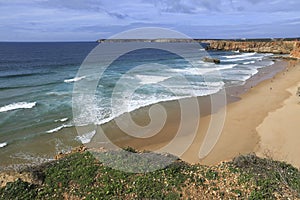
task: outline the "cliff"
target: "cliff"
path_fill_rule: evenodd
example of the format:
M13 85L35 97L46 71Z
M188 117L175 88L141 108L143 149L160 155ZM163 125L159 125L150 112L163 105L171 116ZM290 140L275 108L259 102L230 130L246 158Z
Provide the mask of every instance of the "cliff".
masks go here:
M247 41L243 42L239 41L240 42L233 41L219 40L212 40L207 42L211 45L209 45L208 49L217 50L233 51L250 52L266 53L283 54L290 54L294 48L294 41L273 41L267 42Z
M295 42L294 45L294 47L290 55L295 58L296 58L300 59L300 42Z
M210 44L209 45L206 49L213 50L233 51L248 52L268 53L279 54L290 54L290 56L296 58L300 58L300 42L296 41L260 41L238 41L216 40L209 40L211 41L206 41Z

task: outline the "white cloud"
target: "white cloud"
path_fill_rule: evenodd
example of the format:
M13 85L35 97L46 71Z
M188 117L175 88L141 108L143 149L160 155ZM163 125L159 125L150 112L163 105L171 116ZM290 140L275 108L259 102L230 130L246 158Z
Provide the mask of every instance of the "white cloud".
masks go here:
M203 37L204 32L208 37L219 36L229 37L231 28L231 36L238 35L239 30L241 35L249 34L254 37L256 32L261 37L264 31L267 38L268 34L283 35L289 34L293 36L299 32L300 2L295 0L275 0L270 2L255 0L133 0L129 1L113 0L25 0L12 0L8 1L0 0L0 21L1 27L0 40L23 40L34 40L37 38L47 40L68 40L71 38L75 40L95 40L101 37L108 37L118 32L131 28L136 28L146 26L158 26L168 28L172 27L179 31L187 32L194 37ZM207 30L199 32L202 27L206 28ZM245 28L252 28L252 30L245 30ZM289 32L285 33L287 29Z

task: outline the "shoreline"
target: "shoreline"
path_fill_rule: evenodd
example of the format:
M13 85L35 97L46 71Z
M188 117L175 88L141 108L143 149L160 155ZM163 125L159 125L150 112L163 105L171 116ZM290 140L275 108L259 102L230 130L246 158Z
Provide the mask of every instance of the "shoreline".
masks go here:
M174 195L174 188L180 188L179 191L184 191L177 197L190 198L192 194L195 199L203 198L204 195L208 198L246 198L255 196L261 197L262 193L267 198L274 196L274 198L296 198L299 194L298 188L299 183L295 179L299 178L298 170L290 165L283 163L279 163L271 159L262 159L252 154L237 157L229 162L222 159L221 164L217 164L213 166L207 166L202 159L199 165L188 164L180 160L175 161L175 165L170 165L160 171L152 173L125 173L122 177L123 171L108 170L107 166L99 163L93 156L86 151L86 147L82 146L69 153L58 155L55 161L29 167L20 171L0 172L0 186L1 192L0 196L5 197L12 194L12 198L18 196L21 198L26 194L32 194L41 198L45 197L62 198L76 198L75 194L82 194L86 196L92 193L99 194L104 194L113 196L137 197L136 191L140 192L140 188L144 188L145 194L149 191L147 188L154 187L155 191L161 191L161 189L166 187L166 191ZM291 63L282 71L276 74L276 76L269 79L270 74L265 74L263 69L259 74L244 85L239 88L231 89L231 95L228 94L230 100L238 89L240 93L240 99L235 98L227 105L228 115L242 108L251 109L251 107L261 100L261 92L268 91L271 96L269 100L273 100L272 95L279 97L278 101L284 99L282 104L275 105L275 111L269 112L265 118L272 117L286 107L292 105L292 109L297 108L294 106L299 106L297 100L293 94L296 88L295 81L299 87L300 81L296 79L300 74L300 64L294 65ZM228 153L226 150L233 146L220 138L216 147L221 148L222 152ZM272 70L274 74L274 69L277 65L277 70L283 69L280 62L270 67L265 71ZM103 192L102 188L120 188L121 183L121 190L113 190L109 193ZM228 142L235 144L242 141L242 137ZM165 106L171 106L167 110L173 112L172 107L170 102L165 102ZM120 193L120 191L128 191L128 186L134 188L129 192ZM89 190L85 189L87 184L94 186ZM247 101L254 101L256 100L247 108ZM203 118L209 118L212 116L207 113ZM76 193L72 193L72 188L77 188ZM270 187L269 182L273 185L276 183L276 187ZM294 131L292 141L296 141ZM259 133L259 137L263 137L264 133ZM252 113L244 113L244 117ZM182 179L182 182L178 181L178 177ZM20 184L25 190L20 189ZM272 90L268 88L272 84ZM118 153L116 160L120 158ZM210 158L210 154L204 160ZM143 181L135 182L136 179ZM111 180L122 180L120 182ZM235 135L230 135L231 139ZM260 142L265 141L260 138ZM278 173L283 176L278 177ZM256 99L258 94L259 100ZM285 114L279 113L280 116ZM296 150L294 155L297 156ZM281 89L287 87L286 90ZM268 135L272 138L272 134ZM108 175L109 179L105 179ZM153 187L153 180L155 184Z
M250 78L244 85L232 87L227 89L227 103L225 108L220 107L218 112L211 114L206 110L199 120L199 127L193 142L185 153L179 156L188 163L198 163L206 165L214 165L224 161L230 160L235 157L241 154L246 154L254 152L258 153L258 146L260 142L260 136L256 133L255 129L264 119L270 111L277 109L280 102L288 97L284 96L276 100L262 111L258 111L256 116L257 103L263 104L262 92L269 90L274 81L280 82L287 70L293 65L294 61L276 61L273 65L260 69L259 73ZM125 147L129 146L139 150L156 151L158 152L172 140L178 128L180 112L176 111L172 105L173 101L169 102L162 103L171 117L166 123L163 129L159 132L158 136L152 137L146 140L130 137L124 140L119 141L109 138L120 147ZM203 159L199 159L199 151L212 119L219 112L223 112L226 107L227 113L223 131L214 149ZM144 126L150 122L148 117L136 119L136 111L132 113L133 120L139 125ZM191 138L188 132L184 137L180 138L181 141L175 145L187 144ZM113 130L114 134L122 132L113 128L109 125L104 125L104 129L108 131ZM197 100L205 105L201 107L209 107L209 103L201 97ZM193 123L193 117L187 118L184 123ZM147 107L139 111L148 112ZM251 117L248 117L249 113L253 113ZM255 101L256 97L261 101ZM241 135L244 131L245 133Z
M194 116L190 116L183 122L190 125L199 121L199 127L196 138L189 148L184 154L180 156L183 160L192 163L198 163L208 165L213 165L226 160L230 160L234 157L240 154L245 154L255 152L258 145L259 136L254 134L245 134L242 144L236 146L231 144L231 137L235 141L241 140L233 137L238 136L237 132L232 135L228 133L230 124L238 123L235 121L229 121L226 119L223 132L217 144L211 153L205 158L200 160L198 154L209 125L213 116L218 114L218 112L211 114L211 108L210 110L211 101L209 96L204 97L197 97L199 104L200 102L201 115L200 120ZM139 150L158 151L172 140L179 127L180 117L180 110L178 110L179 103L175 100L166 102L158 103L163 105L168 113L168 118L164 127L158 134L145 140L143 139L133 139L124 135L114 122L107 123L100 126L104 131L108 133L112 132L109 137L118 147L126 147L130 146ZM226 89L227 99L227 115L233 118L230 110L235 110L234 105L238 104L242 104L244 97L251 93L263 84L270 81L270 78L279 76L279 74L285 73L284 70L288 65L288 61L276 61L273 65L259 69L259 72L249 79L248 79L244 85L231 87ZM130 113L134 121L141 126L145 126L150 122L149 113L149 108L152 106L146 106ZM177 144L179 145L188 143L191 138L187 136L190 134L186 132L186 137L180 138L182 140ZM219 105L218 110L224 111L223 105ZM230 146L229 151L224 152L222 149L226 149L226 146ZM121 137L126 139L119 140ZM218 150L220 154L218 156Z
M252 77L245 85L232 88L229 89L229 95L238 92L239 100L236 99L226 105L227 113L223 131L217 143L211 152L203 159L199 159L199 151L212 116L214 114L201 117L200 127L197 132L197 135L194 141L187 151L183 154L181 158L188 163L198 163L206 165L214 165L224 161L232 160L235 156L252 153L255 153L262 157L266 157L270 156L275 159L279 159L293 164L297 167L300 167L297 163L292 161L295 157L289 160L281 159L276 155L266 155L261 152L261 136L256 130L259 125L263 122L270 112L281 108L282 104L291 95L286 90L297 83L297 79L300 75L300 71L298 76L292 73L300 69L300 64L296 64L297 62L291 61L287 62L283 61L277 61L274 65ZM156 141L158 142L144 145L139 142L137 148L140 150L144 150L155 151L167 144L167 142ZM136 140L119 143L120 146L135 146L134 144ZM276 143L280 143L280 141L272 140L273 148L269 150L271 152L276 150ZM181 139L183 144L188 142L189 137ZM294 75L291 80L286 78L290 74ZM277 67L274 72L273 67ZM270 69L272 73L267 73Z
M262 81L257 85L249 89L249 91L241 95L241 100L227 105L227 115L222 134L217 144L211 153L204 159L200 161L201 164L212 165L217 164L221 162L230 160L236 156L251 153L255 153L262 157L270 157L291 163L300 168L298 156L290 157L289 160L281 158L278 154L278 145L280 145L282 141L274 137L272 130L273 123L278 125L276 126L284 126L280 120L271 120L265 131L261 133L256 130L260 126L268 116L270 112L276 111L278 109L282 108L283 104L291 95L290 93L285 90L299 84L299 80L296 78L300 76L300 64L290 61L284 70L276 74L273 78ZM265 137L267 137L269 144L272 144L268 150L268 154L263 153L261 147L266 141ZM197 162L196 158L187 157L188 161ZM294 133L290 141L297 141L296 135ZM282 137L291 130L288 128L285 132L281 133ZM298 152L294 150L287 148L293 152ZM190 155L194 153L189 152Z

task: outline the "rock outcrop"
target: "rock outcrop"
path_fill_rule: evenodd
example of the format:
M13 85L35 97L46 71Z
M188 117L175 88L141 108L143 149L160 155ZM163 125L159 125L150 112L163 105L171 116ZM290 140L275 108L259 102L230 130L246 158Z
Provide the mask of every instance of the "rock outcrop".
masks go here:
M283 54L290 54L293 50L295 45L295 41L271 41L267 42L251 41L236 41L216 40L212 40L207 42L209 42L209 44L208 49L213 50L237 51L244 52L253 52L264 53Z
M294 47L290 55L292 55L290 56L296 58L300 59L300 42L295 42L294 45Z
M68 155L76 153L82 153L86 151L88 149L84 146L81 146L77 147L73 149L69 152L65 153L60 152L56 155L55 155L54 159L57 160L61 159L67 156Z
M221 60L220 62L220 59L207 57L204 57L203 60L205 62L211 62L216 64L220 64Z

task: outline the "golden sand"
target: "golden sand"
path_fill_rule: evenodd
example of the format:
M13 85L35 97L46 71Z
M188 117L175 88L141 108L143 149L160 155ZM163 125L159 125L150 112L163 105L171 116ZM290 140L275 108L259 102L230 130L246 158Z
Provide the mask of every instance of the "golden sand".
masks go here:
M240 96L241 99L228 104L224 109L226 109L226 116L221 135L213 149L205 158L199 159L199 151L202 145L212 118L218 115L218 113L201 115L196 137L188 149L180 158L190 163L199 163L207 165L213 165L223 161L227 161L241 154L245 154L254 152L260 156L270 156L275 159L287 161L300 168L300 107L299 100L296 96L297 87L300 86L300 65L292 60L285 69L269 79L263 81L253 87L249 87L249 91ZM169 143L178 129L178 125L180 121L180 113L170 105L175 103L170 102L165 105L170 107L168 116L171 116L160 133L146 140L142 139L128 138L130 139L114 142L120 146L130 146L142 150L158 151ZM192 138L187 136L180 139L175 145L180 146L188 143ZM114 125L107 125L109 132L113 131L115 136L120 131L115 128L109 127ZM143 118L139 118L143 126L150 121ZM185 123L190 123L195 120L192 116L187 119ZM205 102L203 108L211 106Z
M241 96L241 100L227 106L227 115L223 131L220 139L214 149L205 159L201 161L204 164L214 164L222 161L231 159L240 154L244 154L254 152L261 156L269 156L277 160L282 160L291 163L297 167L300 167L300 158L299 154L300 150L300 109L299 100L296 95L297 87L300 86L300 64L296 64L291 62L285 70L281 72L271 79L262 82ZM186 160L192 162L198 161L189 158L192 156L187 156ZM193 155L191 153L186 155Z

